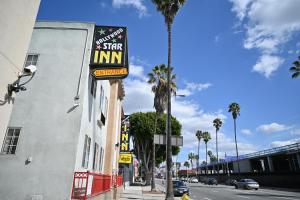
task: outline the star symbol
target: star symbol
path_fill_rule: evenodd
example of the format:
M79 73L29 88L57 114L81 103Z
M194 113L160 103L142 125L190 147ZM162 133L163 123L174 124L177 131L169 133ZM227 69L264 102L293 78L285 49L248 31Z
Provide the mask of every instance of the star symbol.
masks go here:
M104 35L105 34L105 30L101 29L99 30L101 31L97 31L101 34L99 35Z
M115 43L116 43L116 39L113 39L112 42Z
M118 38L121 39L123 38L122 35L119 35Z
M102 48L101 45L97 45L96 48L96 49L100 50Z

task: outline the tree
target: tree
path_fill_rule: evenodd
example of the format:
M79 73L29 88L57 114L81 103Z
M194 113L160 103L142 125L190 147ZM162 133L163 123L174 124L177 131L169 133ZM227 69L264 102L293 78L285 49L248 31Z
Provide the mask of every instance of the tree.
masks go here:
M207 154L208 156L207 151L207 144L208 142L211 138L211 136L209 132L203 132L203 139L205 143L206 147L206 164L207 162ZM208 170L207 169L207 163L206 166L206 175Z
M239 161L238 148L237 144L236 131L236 120L238 115L240 115L240 108L239 104L235 103L231 103L229 106L229 108L228 112L231 112L232 114L232 115L234 122L234 129L235 139L236 153L238 168L238 174L240 177L240 170Z
M222 122L221 119L217 118L213 120L213 125L216 129L216 148L217 162L219 161L218 156L218 132L221 126L222 126ZM219 173L219 166L218 164L217 169L218 175Z
M152 91L154 94L154 107L157 113L161 114L166 110L167 104L167 95L168 91L167 80L167 75L168 71L166 66L164 65L166 64L159 64L161 65L157 65L153 68L151 73L148 73L148 83L152 85ZM171 93L175 95L176 93L176 81L175 83L176 75L172 73L171 82ZM171 74L173 70L173 68L172 67L171 70Z
M188 179L188 169L190 166L188 161L186 161L185 160L184 165L186 168L186 173Z
M195 158L195 154L191 152L188 154L188 160L190 160L191 166L193 171L193 161Z
M151 73L148 73L148 83L152 85L152 91L154 94L154 107L156 111L154 131L153 137L156 132L157 118L161 117L165 110L167 105L167 94L168 90L167 83L167 67L163 64L159 65L158 65L153 68ZM152 176L151 187L151 191L155 191L155 178L154 174L155 164L155 155L156 151L155 148L154 139L152 144L153 148L152 153ZM175 80L176 76L172 75L171 85L171 89L172 93L176 94L176 85Z
M143 113L139 112L140 113L134 113L130 115L130 131L133 141L134 153L139 161L141 162L143 167L145 171L146 179L146 184L150 186L151 175L152 163L153 161L151 160L153 140L154 128L156 113L152 112ZM162 117L157 120L157 124L156 133L159 134L165 134L166 120L166 116L164 113ZM181 125L175 117L172 117L172 134L177 136L181 136ZM165 147L160 145L157 151L157 155L155 161L157 165L163 162L166 158L165 153ZM172 154L176 156L179 152L179 147L172 147Z
M294 61L293 64L295 66L290 67L290 69L289 69L293 74L292 73L292 78L297 78L300 74L300 57L299 55L298 60Z
M217 161L217 159L215 155L213 155L212 151L209 150L207 153L207 154L210 158L210 163Z
M171 169L172 165L171 146L171 112L171 93L170 89L171 75L171 41L172 25L175 17L179 10L183 5L185 2L185 0L152 0L152 1L155 5L158 11L164 16L165 22L167 26L168 38L168 71L167 80L168 90L167 95L168 99L167 114L168 119L167 120L167 180L166 199L173 199L174 197L173 191L172 176Z
M200 147L200 142L203 137L203 135L202 131L198 130L197 130L195 135L196 135L198 142L198 151L197 166L197 174L198 172L199 166L200 152L199 153Z

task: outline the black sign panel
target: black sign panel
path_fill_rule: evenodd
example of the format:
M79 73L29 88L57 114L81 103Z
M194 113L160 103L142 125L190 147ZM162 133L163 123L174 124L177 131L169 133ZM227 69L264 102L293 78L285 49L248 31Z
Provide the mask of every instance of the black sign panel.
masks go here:
M130 152L129 145L130 137L128 123L124 122L122 122L121 127L120 144L120 153L129 152Z
M127 31L126 27L101 26L95 26L93 42L91 54L90 67L90 72L95 78L100 80L117 78L115 79L121 79L125 78L128 74L128 62Z

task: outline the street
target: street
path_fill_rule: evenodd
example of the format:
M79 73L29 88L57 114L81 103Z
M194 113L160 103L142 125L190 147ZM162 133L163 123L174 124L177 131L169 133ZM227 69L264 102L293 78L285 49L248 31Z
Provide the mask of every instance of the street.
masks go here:
M213 186L205 185L201 183L189 183L188 185L190 189L190 198L194 200L227 200L238 199L261 200L269 200L267 199L273 200L277 199L288 200L300 200L300 193L274 190L265 189L253 190L236 189L232 186L222 185Z

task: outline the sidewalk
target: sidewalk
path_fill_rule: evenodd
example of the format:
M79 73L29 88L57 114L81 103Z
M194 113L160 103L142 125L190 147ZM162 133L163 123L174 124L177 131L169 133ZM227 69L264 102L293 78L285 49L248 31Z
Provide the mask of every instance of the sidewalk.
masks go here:
M137 185L139 186L127 186L120 195L120 200L136 199L137 200L163 200L165 199L165 195L163 192L159 191L155 192L151 192L151 186L143 186ZM180 200L180 197L176 197L173 199L177 200Z

